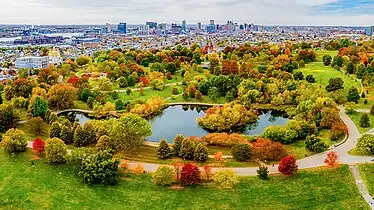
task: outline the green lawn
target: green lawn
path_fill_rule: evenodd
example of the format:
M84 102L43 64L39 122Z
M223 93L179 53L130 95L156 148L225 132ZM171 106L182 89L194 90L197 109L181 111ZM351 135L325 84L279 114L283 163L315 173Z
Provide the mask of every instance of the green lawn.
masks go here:
M364 128L360 127L359 123L360 119L363 114L364 113L357 113L353 114L350 114L348 115L352 120L355 124L361 134L368 132L368 131L374 127L374 116L373 116L369 114L368 114L370 119L371 125L369 128Z
M316 83L321 84L324 88L328 83L330 78L342 78L344 82L344 89L348 92L349 88L353 86L361 90L361 87L359 82L346 75L341 71L339 71L335 69L330 66L326 66L321 62L315 62L307 64L305 68L301 68L300 71L303 72L303 73L305 77L310 74L314 76L316 80Z
M358 165L358 169L359 167L360 174L366 185L368 189L371 196L374 196L374 164L362 164Z
M92 186L83 184L71 167L67 165L53 166L48 165L43 159L34 161L35 165L30 164L31 153L25 153L13 157L5 154L1 148L0 155L0 209L163 209L291 209L368 209L367 205L360 196L347 166L335 169L320 169L301 171L294 177L274 176L268 181L262 181L255 177L240 178L241 183L232 190L225 190L218 188L211 184L206 184L194 187L187 187L181 190L173 190L166 187L159 187L152 184L150 175L146 174L138 176L130 175L122 177L119 184L113 187Z
M42 130L40 134L36 134L31 130L29 125L27 123L19 124L18 123L17 128L24 131L27 137L27 140L30 141L34 141L35 138L42 138L43 140L47 140L49 137L50 130L50 126L47 123L43 122L41 126Z
M329 55L333 58L338 55L338 51L336 50L332 51L324 50L319 50L321 51L316 51L317 55L317 60L318 62L322 62L323 60L323 56L325 55Z

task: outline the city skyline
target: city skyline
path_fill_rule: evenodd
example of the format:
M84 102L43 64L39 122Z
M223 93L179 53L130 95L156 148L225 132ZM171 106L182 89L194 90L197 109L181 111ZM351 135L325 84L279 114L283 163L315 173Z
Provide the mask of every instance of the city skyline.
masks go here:
M3 18L1 24L79 24L94 24L115 23L124 22L136 24L143 23L147 21L166 22L170 23L174 22L180 24L182 20L186 20L188 24L197 24L198 21L206 25L212 18L218 23L224 23L228 20L232 20L239 23L248 22L252 22L256 24L271 25L355 25L360 26L373 25L374 15L369 13L374 9L374 1L370 1L358 0L353 2L348 0L257 0L208 0L204 1L190 0L181 2L174 0L161 0L157 1L145 0L112 0L103 2L98 0L85 1L65 0L67 1L47 0L14 0L3 4L3 8L0 13Z

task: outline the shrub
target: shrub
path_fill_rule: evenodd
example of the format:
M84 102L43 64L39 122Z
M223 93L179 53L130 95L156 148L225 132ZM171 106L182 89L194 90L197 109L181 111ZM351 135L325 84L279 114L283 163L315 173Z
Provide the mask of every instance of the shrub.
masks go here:
M315 79L313 75L307 75L306 77L306 81L310 83L315 83Z
M208 158L208 148L202 144L201 143L197 145L195 150L194 157L195 160L201 162L205 162Z
M258 168L257 172L257 176L261 179L263 180L267 180L269 179L268 177L269 171L267 166L266 165L262 165Z
M180 180L183 185L192 185L200 183L200 171L198 166L194 164L188 163L183 165L181 172Z
M61 131L60 136L61 140L62 140L67 144L73 143L73 139L74 135L73 131L69 126L63 125Z
M357 147L358 151L362 153L367 155L374 154L374 135L368 134L364 134L358 139L357 143Z
M73 138L75 146L79 147L86 146L88 143L85 133L86 133L83 128L82 126L78 126L75 131L74 133L74 137Z
M50 138L60 138L61 130L61 124L57 122L53 122L51 126L50 133Z
M47 111L48 109L48 105L47 101L42 98L37 96L35 99L34 103L33 103L31 108L31 112L34 117L36 116L43 117Z
M37 138L33 141L32 148L34 153L40 154L44 152L45 150L45 144L43 140L39 138Z
M180 178L181 167L183 166L182 163L181 163L178 161L174 162L172 165L174 168L174 170L176 174L176 179L179 180Z
M183 159L188 160L193 160L194 158L195 149L195 145L192 141L188 139L184 139L181 146L180 151L180 155Z
M232 149L232 154L234 159L238 161L244 162L249 160L251 156L251 148L249 144L236 144Z
M26 150L27 144L27 139L25 134L22 130L16 129L10 129L3 135L2 139L1 144L6 152L9 153L16 153L23 152Z
M124 88L128 86L128 83L125 77L121 77L118 79L118 83L120 88Z
M31 130L34 134L39 135L41 133L42 129L43 122L42 118L38 117L33 117L28 123Z
M255 141L251 143L252 147L252 154L255 159L271 161L275 161L279 160L287 155L284 145L278 142L274 142L270 140L261 138L260 138Z
M302 80L304 78L304 74L303 76L302 72L298 71L299 72L294 73L294 75L293 75L295 80Z
M172 94L174 95L178 95L179 93L178 88L174 87L172 90Z
M305 143L306 145L306 149L313 152L321 152L328 148L328 146L323 142L321 138L317 137L314 135L310 136L308 136Z
M244 144L248 142L248 140L243 136L239 134L235 133L231 134L223 133L210 133L202 138L204 142L208 144L208 145L212 145L225 146L229 147L233 146L237 144Z
M370 114L373 115L374 115L374 105L372 105L370 110Z
M84 132L85 138L88 144L95 143L97 142L96 135L96 130L92 123L91 122L87 122L84 126L83 128Z
M296 164L296 160L293 155L289 155L281 159L281 160L278 166L278 171L287 176L291 176L295 174L296 173L298 169L298 165Z
M223 153L221 152L216 152L214 155L214 157L215 161L220 162L224 161L223 160Z
M359 127L366 128L370 127L370 119L368 115L369 114L364 113L366 114L363 114L360 118L359 124L361 126Z
M120 99L119 99L115 101L115 104L116 110L124 110L125 108L125 103Z
M94 184L113 185L117 184L118 182L119 170L118 166L119 162L118 160L113 160L111 152L105 151L99 151L98 153L94 154L88 156L82 160L78 174L79 176L83 177L84 181L88 183Z
M295 129L291 129L284 127L276 126L272 126L267 128L266 128L263 134L261 135L265 138L280 142L284 144L288 144L291 143L297 139L298 135L297 131L293 130Z
M109 151L115 150L113 143L110 138L110 137L106 136L108 135L104 135L100 137L96 145L96 149L97 148L100 150L111 150Z
M165 87L165 82L159 79L155 79L157 80L153 80L150 84L150 86L153 88L151 89L158 90L163 90Z
M227 189L231 189L232 188L239 183L239 181L235 171L227 169L223 169L225 170L221 170L215 173L213 179L215 183L223 188Z
M182 134L178 134L174 139L173 150L174 155L179 156L180 156L180 149L182 145L182 143L185 138Z
M161 159L165 159L170 157L171 155L171 151L169 146L165 139L162 139L160 142L157 152L158 157Z
M66 162L68 153L67 152L67 147L61 139L57 138L49 138L45 143L45 147L46 159L52 164L64 163Z
M160 165L154 173L153 172L152 178L152 182L157 185L166 186L173 184L174 180L174 171L171 167L167 166Z
M204 173L204 175L207 181L210 181L213 174L212 172L212 168L208 165L206 165L203 167Z
M337 152L332 151L328 153L324 162L330 167L333 167L337 165L338 163L338 156Z

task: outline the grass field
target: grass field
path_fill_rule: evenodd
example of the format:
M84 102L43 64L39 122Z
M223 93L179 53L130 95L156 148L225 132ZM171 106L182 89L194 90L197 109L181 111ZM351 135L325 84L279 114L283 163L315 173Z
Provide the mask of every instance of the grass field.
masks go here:
M355 124L361 134L368 132L368 131L374 127L374 116L373 116L369 114L368 114L370 119L371 125L369 128L364 128L360 127L359 123L360 119L363 114L364 113L357 113L353 114L350 114L348 115L352 120Z
M323 62L323 56L325 55L329 55L333 58L338 55L338 51L337 50L335 51L319 50L321 51L316 51L317 55L316 60L317 58L317 62Z
M368 189L371 196L374 196L374 164L362 164L358 165L358 169L359 167L360 174L366 185Z
M332 68L331 66L326 66L321 62L316 62L307 64L305 68L301 68L300 71L303 72L303 73L305 77L310 74L314 76L316 80L316 83L321 84L324 88L328 83L330 78L342 78L344 82L344 88L346 92L353 86L357 88L360 92L361 88L360 83L346 75L342 72Z
M283 209L368 209L367 205L360 196L347 166L343 166L336 169L319 169L300 171L295 177L273 176L267 181L260 180L256 177L248 177L240 178L241 183L232 190L223 190L211 184L205 184L194 187L189 187L179 190L173 190L166 187L159 187L152 184L150 175L146 174L137 176L133 175L123 176L117 186L112 187L92 186L84 184L77 176L75 171L68 165L50 166L43 160L35 160L33 166L30 161L31 152L13 156L6 155L1 148L0 151L0 209L163 209Z

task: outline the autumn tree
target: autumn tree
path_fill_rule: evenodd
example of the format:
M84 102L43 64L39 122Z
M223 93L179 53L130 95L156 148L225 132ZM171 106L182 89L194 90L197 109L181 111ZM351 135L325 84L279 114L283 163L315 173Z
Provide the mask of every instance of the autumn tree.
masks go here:
M340 78L331 78L330 80L329 78L329 83L326 87L326 91L330 92L334 91L345 88L343 87L344 81Z
M91 58L89 56L83 55L79 57L75 60L75 61L78 66L83 66L90 63L91 62Z
M296 173L298 169L298 165L296 164L296 160L293 155L289 155L281 159L281 160L278 166L278 171L287 176L291 176L295 174Z
M71 108L74 106L74 102L77 96L77 92L76 88L75 88L70 85L66 84L59 84L52 86L48 93L47 97L48 99L49 105L54 108L61 109L66 109Z
M12 98L19 97L28 98L31 96L33 87L36 85L30 80L22 78L19 79L15 80L10 86L6 86L5 91L5 99L7 100L11 100Z
M40 83L45 83L51 85L53 85L57 83L58 81L59 75L57 71L54 67L55 66L50 66L47 68L42 68L38 74L37 78L37 82Z
M330 167L335 167L338 163L338 156L337 152L332 151L328 153L327 154L326 158L324 162Z

